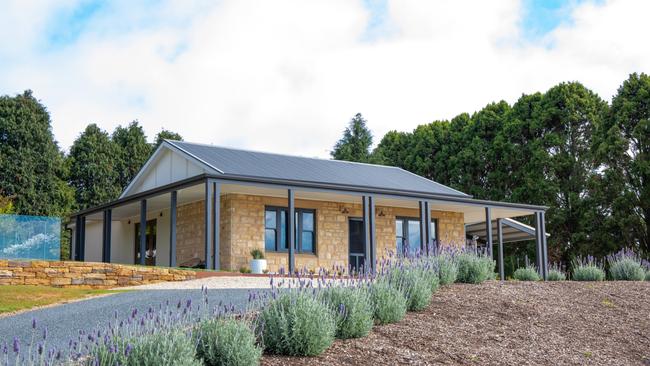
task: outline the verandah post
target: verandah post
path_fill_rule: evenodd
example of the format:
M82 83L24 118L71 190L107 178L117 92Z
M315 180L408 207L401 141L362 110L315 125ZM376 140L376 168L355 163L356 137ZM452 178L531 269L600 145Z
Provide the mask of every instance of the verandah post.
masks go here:
M288 233L288 257L289 273L294 273L295 269L295 215L294 196L294 192L292 189L288 189L287 196L288 194L288 208L287 213Z

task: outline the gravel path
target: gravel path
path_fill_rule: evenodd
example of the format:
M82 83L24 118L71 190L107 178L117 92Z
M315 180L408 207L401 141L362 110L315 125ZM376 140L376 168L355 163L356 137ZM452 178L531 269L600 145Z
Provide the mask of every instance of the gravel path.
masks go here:
M160 290L201 289L203 285L209 289L255 289L270 288L270 278L265 276L263 277L254 277L234 276L230 277L222 276L217 276L185 281L163 282L146 285L135 286L131 287L124 287L120 289L151 290Z
M200 289L202 284L208 286L208 298L212 307L221 301L225 304L232 304L240 310L246 306L250 289L265 289L269 287L268 279L245 278L246 281L233 281L229 278L221 277L183 282L176 282L166 288L168 283L135 287L131 291L93 298L34 310L0 318L0 347L5 340L10 346L15 336L20 340L21 350L26 352L32 336L32 319L37 319L38 337L41 337L43 327L47 327L48 333L46 350L53 346L60 349L67 349L69 340L77 338L79 330L89 330L99 327L103 327L117 314L119 319L126 319L134 308L142 313L150 307L157 307L169 300L171 304L191 299L193 303L200 303L203 298Z

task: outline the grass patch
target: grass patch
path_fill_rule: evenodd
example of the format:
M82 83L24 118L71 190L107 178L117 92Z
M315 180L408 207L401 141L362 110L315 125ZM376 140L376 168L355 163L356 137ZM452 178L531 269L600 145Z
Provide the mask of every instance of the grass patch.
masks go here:
M65 301L84 298L89 296L120 292L125 290L88 289L70 288L58 288L46 286L16 285L7 285L5 286L0 286L0 314L5 313L28 309L35 307L47 305Z

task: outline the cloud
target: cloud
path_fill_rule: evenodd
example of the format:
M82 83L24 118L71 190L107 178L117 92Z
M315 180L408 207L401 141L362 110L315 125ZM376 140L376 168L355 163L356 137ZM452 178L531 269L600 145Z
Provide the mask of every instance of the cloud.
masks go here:
M649 70L650 50L643 46L649 27L643 18L650 8L645 2L615 1L600 3L584 2L571 7L569 22L563 22L541 37L532 39L525 34L525 4L515 0L495 2L473 1L448 1L426 2L411 0L368 2L342 0L319 2L293 0L261 1L224 0L216 3L206 2L164 1L158 4L122 2L102 6L89 14L87 21L76 20L73 37L52 20L52 14L73 14L80 4L71 3L48 8L17 1L0 20L0 67L0 94L14 94L30 87L51 111L56 138L66 149L87 123L95 122L110 131L117 125L138 118L151 138L162 127L179 132L189 141L325 157L353 114L362 112L378 140L388 129L409 130L422 123L480 109L484 104L503 99L513 103L522 93L542 91L562 81L579 80L608 100L630 72ZM43 46L54 28L66 41L49 48ZM10 29L5 20L11 21L21 33ZM30 18L31 26L21 23Z

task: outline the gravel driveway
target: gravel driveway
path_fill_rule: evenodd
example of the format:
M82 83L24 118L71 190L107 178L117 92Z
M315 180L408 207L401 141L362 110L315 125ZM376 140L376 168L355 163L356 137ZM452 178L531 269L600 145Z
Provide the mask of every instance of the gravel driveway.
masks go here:
M140 313L151 307L157 307L168 300L172 303L191 299L193 303L198 303L202 300L201 285L208 286L208 297L210 304L215 305L221 301L225 304L233 304L236 308L241 309L246 306L250 289L269 289L269 282L268 278L250 278L220 277L215 278L132 287L131 291L104 296L38 309L0 318L0 347L4 341L11 346L15 336L19 339L22 351L26 351L32 336L32 320L36 318L38 329L47 327L48 333L46 349L53 347L60 349L67 349L69 340L77 338L79 330L90 330L107 324L117 314L119 319L127 318L133 309L137 308Z

